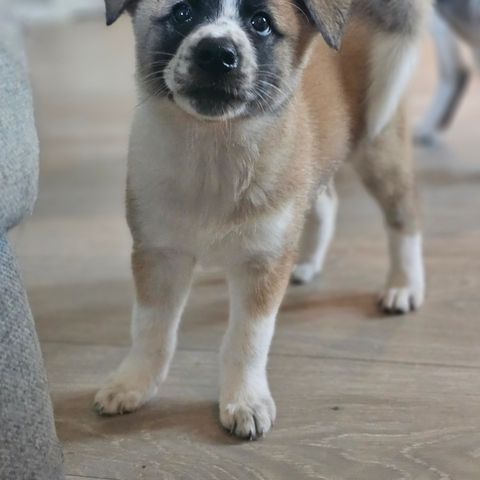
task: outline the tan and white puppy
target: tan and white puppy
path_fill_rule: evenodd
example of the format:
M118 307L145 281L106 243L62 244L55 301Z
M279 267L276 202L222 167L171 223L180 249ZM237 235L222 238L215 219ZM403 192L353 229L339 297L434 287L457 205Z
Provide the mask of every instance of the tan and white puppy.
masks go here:
M334 229L336 201L332 178L338 164L350 158L384 212L390 241L391 267L381 302L384 310L403 313L419 307L424 299L424 275L414 176L403 98L413 68L422 21L430 1L426 0L159 0L106 0L108 23L113 23L125 9L131 14L137 43L138 86L141 103L135 112L130 145L127 194L128 218L134 242L132 261L137 297L133 310L131 351L109 381L96 395L95 406L101 415L134 411L153 397L166 376L175 350L178 326L189 292L196 263L222 265L226 270L231 297L229 326L221 350L220 419L223 426L239 437L255 439L271 429L276 413L265 370L277 312L292 273L300 240L302 245L293 279L306 281L319 271Z

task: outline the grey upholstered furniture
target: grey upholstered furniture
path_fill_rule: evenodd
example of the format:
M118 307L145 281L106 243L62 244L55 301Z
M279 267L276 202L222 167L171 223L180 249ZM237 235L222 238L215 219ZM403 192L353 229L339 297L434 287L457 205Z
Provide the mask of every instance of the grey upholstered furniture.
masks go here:
M38 173L38 144L34 125L32 103L19 32L12 19L0 7L0 480L55 480L63 478L61 450L56 436L50 399L40 349L27 299L13 254L6 233L31 211L35 199Z

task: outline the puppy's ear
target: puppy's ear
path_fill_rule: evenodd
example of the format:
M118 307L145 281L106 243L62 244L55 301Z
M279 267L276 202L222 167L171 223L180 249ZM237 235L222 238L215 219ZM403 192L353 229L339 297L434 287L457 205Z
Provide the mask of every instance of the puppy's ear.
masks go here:
M314 25L320 32L329 46L337 50L340 48L345 28L349 18L352 4L354 0L302 0L310 19Z
M106 10L106 22L108 26L112 25L121 15L125 10L130 3L132 3L131 0L105 0Z

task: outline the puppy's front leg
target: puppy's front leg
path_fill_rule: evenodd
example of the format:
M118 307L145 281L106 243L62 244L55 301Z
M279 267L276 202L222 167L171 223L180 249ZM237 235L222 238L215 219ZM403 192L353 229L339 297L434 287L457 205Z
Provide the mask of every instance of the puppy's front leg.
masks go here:
M256 259L236 266L228 275L231 300L229 326L221 349L221 378L220 419L224 427L239 437L252 440L260 437L270 429L275 419L276 409L268 384L266 368L269 350L274 330L276 316L287 285L292 268L292 255L286 254L279 259Z
M166 378L175 349L179 323L190 288L195 261L191 256L171 250L135 248L132 257L132 266L136 288L136 301L133 309L132 322L132 345L130 351L110 380L95 396L95 408L99 414L116 414L134 411L145 403L154 395L162 381Z

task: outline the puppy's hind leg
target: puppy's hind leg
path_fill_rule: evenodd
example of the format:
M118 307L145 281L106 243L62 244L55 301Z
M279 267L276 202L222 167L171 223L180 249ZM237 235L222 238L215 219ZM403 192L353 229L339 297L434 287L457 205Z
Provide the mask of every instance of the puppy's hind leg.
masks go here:
M335 231L335 226L338 207L338 201L333 178L328 185L318 193L306 217L305 224L300 245L298 263L293 272L291 282L298 285L308 283L322 270L327 253Z
M368 142L354 160L355 166L367 188L378 202L383 212L388 232L390 256L390 269L385 288L380 299L380 305L385 312L396 314L403 314L419 308L423 304L425 293L425 279L422 249L422 240L416 194L415 176L410 144L408 138L409 132L403 120L392 122L377 139Z
M166 378L175 349L179 322L189 292L195 260L190 256L176 251L153 248L135 248L131 258L136 287L136 301L133 309L132 322L132 345L127 356L105 386L99 390L95 397L94 407L99 414L110 415L126 413L136 410L154 396L161 382Z

